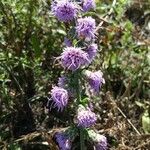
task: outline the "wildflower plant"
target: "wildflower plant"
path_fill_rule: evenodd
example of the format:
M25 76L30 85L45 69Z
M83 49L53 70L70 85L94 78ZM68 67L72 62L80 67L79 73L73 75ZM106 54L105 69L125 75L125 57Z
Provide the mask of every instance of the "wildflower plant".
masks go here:
M107 141L106 137L95 133L96 132L90 132L90 128L96 123L97 117L93 109L89 106L95 95L99 94L101 87L105 82L103 77L103 73L99 70L93 71L87 69L90 64L91 64L97 53L98 47L96 43L95 44L96 38L95 34L96 30L96 23L95 19L90 16L85 16L85 12L89 11L95 8L95 0L82 0L78 1L70 0L53 0L51 7L52 14L61 22L68 27L67 31L67 37L64 37L65 46L57 60L59 61L64 70L61 76L58 80L58 84L54 86L51 91L51 95L52 107L58 108L56 109L61 112L65 109L67 109L68 105L72 105L71 109L73 109L74 114L74 118L72 118L70 129L74 132L73 136L65 133L66 132L57 133L55 136L60 149L65 150L71 149L73 140L78 136L80 140L80 149L84 150L86 147L85 143L89 138L93 140L94 146L97 150L103 150L107 149ZM93 135L98 136L98 140L95 142Z

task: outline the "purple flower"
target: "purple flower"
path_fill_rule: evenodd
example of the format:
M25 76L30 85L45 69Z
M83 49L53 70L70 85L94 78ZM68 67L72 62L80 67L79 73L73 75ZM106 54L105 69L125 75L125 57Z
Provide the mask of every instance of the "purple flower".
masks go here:
M58 86L62 88L65 88L68 81L67 77L63 75L60 77L59 76L58 82Z
M67 104L68 102L69 97L68 94L67 90L64 89L60 87L55 86L51 91L51 98L54 104L54 107L57 107L59 112L59 110L62 111Z
M55 138L56 136L56 140L58 143L60 150L71 150L71 141L68 135L62 132L58 133L56 133Z
M78 37L82 38L86 38L84 39L87 40L87 41L92 39L96 36L94 35L96 27L95 19L94 19L91 17L84 17L86 18L81 18L77 20L77 24L76 29L78 36Z
M107 150L107 141L106 137L97 133L93 130L88 130L88 134L91 139L94 143L94 148L95 146L96 150Z
M64 40L65 47L66 46L71 47L72 46L72 42L70 41L71 40L65 37Z
M103 77L102 78L103 74L101 71L92 72L87 70L86 69L85 74L88 80L92 93L97 94L99 92L102 85L103 83L104 85L105 81Z
M97 144L95 146L96 150L107 150L107 140L105 136L98 134L97 134L96 138Z
M82 0L83 2L83 8L84 12L86 12L90 10L91 9L95 8L96 7L95 0Z
M94 43L90 45L86 50L86 51L88 54L89 60L92 61L96 55L98 47L96 43L95 45Z
M97 118L95 114L96 113L94 113L88 108L86 108L82 106L83 107L80 106L78 110L77 119L78 126L86 128L91 126L96 123Z
M66 47L61 55L61 62L63 67L69 70L70 70L74 71L78 69L84 65L87 65L89 62L87 53L81 50L81 48L69 47L67 47L67 49Z
M51 8L53 14L55 14L53 15L57 17L59 21L66 22L72 21L76 16L77 14L77 9L76 5L72 2L68 0L54 0L52 3Z

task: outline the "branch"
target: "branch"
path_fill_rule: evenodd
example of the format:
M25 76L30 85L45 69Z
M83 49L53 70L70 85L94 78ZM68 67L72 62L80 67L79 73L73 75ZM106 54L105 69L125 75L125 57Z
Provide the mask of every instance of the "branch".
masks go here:
M121 114L131 126L135 131L138 135L142 135L141 134L132 123L127 117L122 110L118 107L116 103L113 99L110 94L110 92L107 92L106 95L108 99L113 105L114 107L115 105L115 107Z

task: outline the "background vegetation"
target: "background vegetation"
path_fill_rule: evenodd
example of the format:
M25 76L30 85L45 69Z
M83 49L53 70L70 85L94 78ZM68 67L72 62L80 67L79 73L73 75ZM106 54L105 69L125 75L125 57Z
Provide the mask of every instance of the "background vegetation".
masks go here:
M63 43L66 29L64 25L57 21L50 13L50 0L1 0L0 3L0 149L20 150L23 149L57 149L56 143L54 142L53 135L58 128L67 127L68 111L60 115L55 109L48 111L46 107L49 92L53 84L55 84L62 70L59 64L54 61L64 47ZM149 50L150 42L150 14L149 10L150 4L149 0L140 1L136 0L131 1L127 0L97 0L97 7L95 11L90 14L97 20L97 42L99 46L99 53L94 63L94 68L103 70L106 83L101 93L101 97L97 97L95 101L93 102L100 117L95 127L101 133L105 134L108 139L110 149L148 149L150 145L150 79L149 75L150 69L150 54Z

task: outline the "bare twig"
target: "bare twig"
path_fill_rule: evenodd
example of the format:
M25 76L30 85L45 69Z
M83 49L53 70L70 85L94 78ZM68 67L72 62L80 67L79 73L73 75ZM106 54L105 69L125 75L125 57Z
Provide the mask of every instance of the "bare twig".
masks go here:
M96 29L96 32L100 29L104 22L105 22L109 23L108 22L107 20L109 16L113 11L113 9L116 4L116 0L113 0L112 6L108 13L107 14L104 18L99 17L100 20L102 20L102 22L100 22Z
M116 103L113 99L110 94L110 92L107 92L106 94L109 101L112 101L110 102L114 105L112 106L116 106L115 107L121 114L131 126L135 131L138 135L142 135L141 134L132 123L127 117L122 110L118 107Z
M138 150L145 146L150 144L150 140L148 140L148 141L140 145L133 150Z
M138 135L142 135L140 133L132 123L123 112L118 106L116 107L117 109L127 121L132 127L136 132Z

